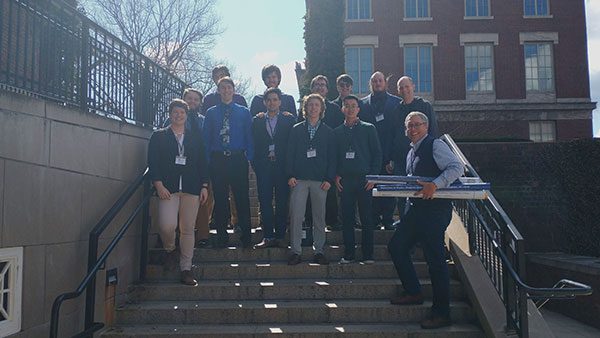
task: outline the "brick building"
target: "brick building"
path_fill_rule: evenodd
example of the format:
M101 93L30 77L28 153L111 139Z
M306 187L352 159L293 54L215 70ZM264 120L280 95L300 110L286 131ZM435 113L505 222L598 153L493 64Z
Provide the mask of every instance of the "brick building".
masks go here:
M355 80L355 92L364 94L368 93L368 78L373 71L380 70L390 77L389 91L396 94L395 83L401 74L409 74L415 81L417 94L430 100L438 114L442 131L450 134L456 139L513 139L541 141L565 140L592 137L592 110L596 107L590 98L584 0L344 0L346 4L345 19L345 32L346 70ZM306 0L308 11L313 0Z

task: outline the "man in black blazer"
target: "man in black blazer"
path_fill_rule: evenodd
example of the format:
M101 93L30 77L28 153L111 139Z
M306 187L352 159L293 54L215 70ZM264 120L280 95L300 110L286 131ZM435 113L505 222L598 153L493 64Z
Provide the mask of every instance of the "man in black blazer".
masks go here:
M262 220L264 237L262 242L256 245L255 248L261 248L281 246L287 246L284 242L288 212L289 188L285 171L285 160L290 132L295 122L295 117L290 114L284 114L280 111L282 95L281 89L272 87L267 89L263 96L267 114L258 114L253 118L252 127L252 133L255 149L255 157L252 163L257 179L258 195ZM275 195L275 212L272 202Z
M375 125L381 145L383 159L380 170L380 174L389 174L385 167L390 164L391 156L391 144L395 135L393 127L397 118L397 109L401 102L399 97L386 93L387 82L383 73L378 71L371 76L370 80L371 94L362 99L359 115L361 121L367 122ZM395 206L395 198L391 197L387 198L378 198L373 201L373 221L375 225L382 224L387 229L392 229L393 225L393 214Z

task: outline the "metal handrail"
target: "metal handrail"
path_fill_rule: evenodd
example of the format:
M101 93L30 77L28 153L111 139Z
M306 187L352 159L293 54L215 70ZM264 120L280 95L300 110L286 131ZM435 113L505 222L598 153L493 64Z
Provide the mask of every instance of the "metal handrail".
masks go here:
M90 232L89 237L88 260L88 272L79 285L74 291L61 294L55 298L52 307L49 338L54 338L58 337L60 307L64 301L77 298L86 290L85 323L85 330L75 336L78 337L88 337L95 332L102 328L105 324L94 322L95 299L96 285L96 274L104 265L108 257L122 238L141 211L145 214L143 218L142 247L140 266L140 279L145 278L145 265L147 261L147 238L146 233L148 228L149 218L149 203L152 191L148 184L144 184L147 180L149 170L146 168L143 174L139 175L128 187ZM99 257L97 255L99 237L142 185L144 185L144 194L142 200L137 206Z
M507 330L517 332L520 337L529 337L527 299L571 299L577 296L583 296L592 294L592 288L584 284L568 280L563 280L568 287L539 288L530 286L523 281L525 260L524 255L524 239L514 225L506 213L490 191L488 191L488 198L482 202L488 202L496 214L486 213L497 226L495 229L491 229L489 224L473 200L455 202L455 207L469 232L469 242L471 250L479 256L503 302L506 310ZM446 134L441 137L466 167L468 176L480 178L476 171L450 136ZM509 252L513 256L512 259L508 256ZM482 231L485 239L481 239ZM495 256L490 258L490 252ZM480 228L472 229L476 225Z
M567 279L562 279L556 283L553 287L554 288L564 289L566 286L570 286L574 288L582 288L587 286L587 285ZM538 309L541 309L545 304L551 300L551 298L547 298L543 299L539 299L535 304Z

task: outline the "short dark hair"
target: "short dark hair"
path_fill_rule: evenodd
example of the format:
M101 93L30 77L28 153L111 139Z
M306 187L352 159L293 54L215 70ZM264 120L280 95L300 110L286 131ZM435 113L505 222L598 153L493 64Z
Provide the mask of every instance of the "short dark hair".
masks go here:
M355 102L358 104L360 104L360 101L358 97L352 94L345 97L342 102L342 105L345 105L346 101L351 100L357 101Z
M336 78L336 84L345 83L347 83L352 86L353 84L353 80L351 76L347 74L342 74Z
M282 92L279 88L271 87L265 90L263 94L263 100L266 100L269 94L271 94L275 93L281 101L282 93Z
M327 77L323 75L316 75L311 81L310 86L311 90L316 82L316 81L320 80L324 80L327 86L329 85Z
M197 89L193 88L189 87L191 88L186 88L183 93L182 98L185 98L187 94L192 93L196 93L200 98L201 101L203 99L203 95L201 91Z
M223 72L227 75L225 76L230 76L230 72L227 66L223 65L218 65L214 67L212 71L212 76L214 79L215 74L222 71Z
M219 88L220 84L223 82L231 84L235 89L235 85L234 82L229 76L225 76L220 79L219 80L217 83L217 88Z
M184 100L177 98L171 101L168 107L168 111L170 115L172 113L173 109L178 108L183 108L187 114L188 110L189 112L189 106Z
M262 77L263 82L266 81L267 76L272 73L275 72L279 79L280 81L281 79L281 71L279 67L273 64L268 64L270 65L265 65L262 69L261 75Z

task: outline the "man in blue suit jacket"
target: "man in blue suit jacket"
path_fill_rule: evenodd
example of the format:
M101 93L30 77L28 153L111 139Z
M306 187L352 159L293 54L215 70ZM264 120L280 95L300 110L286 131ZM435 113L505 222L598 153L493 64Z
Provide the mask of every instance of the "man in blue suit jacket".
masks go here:
M391 145L395 134L393 126L396 125L397 113L397 109L401 102L399 97L386 93L387 82L383 73L379 71L373 73L370 79L371 94L362 99L359 115L361 121L367 122L375 125L381 145L383 157L380 170L380 174L390 174L386 170L386 166L390 163L391 157ZM373 200L373 225L381 224L387 229L393 229L393 214L395 206L395 198L392 197L388 198L378 198Z
M288 179L285 172L285 161L290 131L295 123L295 117L290 114L283 114L280 109L282 102L282 91L277 88L268 88L263 95L266 114L258 114L253 118L252 127L255 155L252 164L256 174L259 203L262 219L264 236L263 241L254 247L261 248L281 246L288 246L284 242L288 212L289 187L287 183ZM275 211L273 211L273 190L275 194Z

